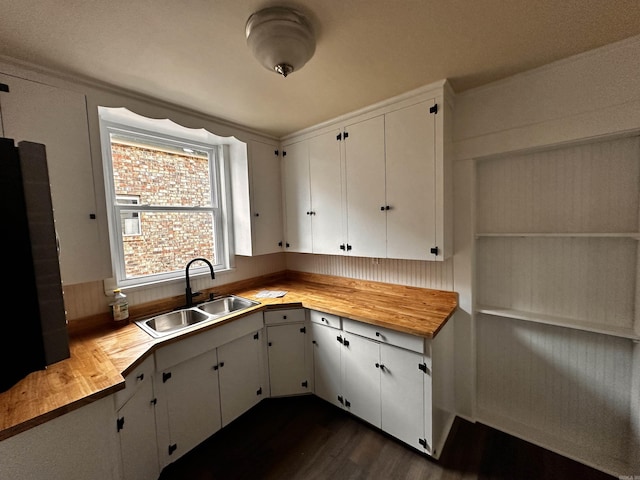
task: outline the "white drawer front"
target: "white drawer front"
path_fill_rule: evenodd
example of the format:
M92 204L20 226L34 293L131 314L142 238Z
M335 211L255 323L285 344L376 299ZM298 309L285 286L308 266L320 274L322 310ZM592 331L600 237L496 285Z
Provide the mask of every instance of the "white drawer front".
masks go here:
M338 316L321 312L314 310L310 310L310 318L311 322L323 325L338 329L342 329L341 318Z
M265 325L269 325L291 323L297 323L305 321L305 309L282 309L280 310L273 310L264 312L264 317Z
M116 410L120 409L134 394L140 386L145 382L151 382L152 377L155 369L154 356L150 355L139 365L132 370L129 374L125 376L126 388L115 393L115 406Z
M362 322L356 321L345 318L343 320L343 329L348 332L362 336L387 344L395 346L423 354L425 345L425 339L421 337Z

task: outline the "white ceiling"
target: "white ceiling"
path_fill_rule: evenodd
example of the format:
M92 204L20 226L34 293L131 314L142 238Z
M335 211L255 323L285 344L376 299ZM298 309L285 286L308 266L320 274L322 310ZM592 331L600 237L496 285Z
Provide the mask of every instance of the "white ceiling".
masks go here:
M115 86L151 96L279 137L446 77L458 92L616 41L640 34L640 0L306 0L278 2L259 0L0 0L0 54L63 72L99 80ZM317 44L315 56L301 70L284 78L261 67L248 50L244 35L245 22L252 12L271 5L293 5L310 17L316 30Z

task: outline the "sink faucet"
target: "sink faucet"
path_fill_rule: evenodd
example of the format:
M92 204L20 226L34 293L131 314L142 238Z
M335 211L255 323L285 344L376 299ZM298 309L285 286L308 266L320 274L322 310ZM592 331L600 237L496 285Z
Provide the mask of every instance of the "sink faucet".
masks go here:
M192 293L190 284L189 269L192 264L197 261L202 261L208 265L211 273L211 278L215 280L215 275L213 266L207 259L203 258L195 258L187 263L185 271L186 285L185 298L186 296L186 306L189 307L193 306L193 297L201 294L201 292L196 292Z

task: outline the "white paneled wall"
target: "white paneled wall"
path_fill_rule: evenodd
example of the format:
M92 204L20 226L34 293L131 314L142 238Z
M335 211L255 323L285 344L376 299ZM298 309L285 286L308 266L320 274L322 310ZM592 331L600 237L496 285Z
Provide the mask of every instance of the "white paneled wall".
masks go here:
M477 203L476 220L478 233L507 233L512 232L537 233L593 233L638 232L638 183L640 167L640 145L639 136L630 137L520 155L483 160L477 164Z
M479 304L561 317L599 324L604 326L633 328L635 305L636 258L637 240L627 238L497 237L480 237L476 243L478 268L477 273L477 296Z
M442 262L437 262L370 258L342 256L295 254L289 253L286 257L287 269L304 272L338 276L364 280L452 291L453 287L453 260L449 259Z
M478 375L479 379L477 392L478 414L481 420L496 425L549 447L563 448L568 455L581 457L587 463L595 462L624 472L631 438L630 422L630 381L633 343L625 339L576 330L492 316L480 315L477 322Z
M616 475L632 474L640 452L632 449L640 444L638 393L638 321L637 317L640 172L640 136L619 136L522 154L500 156L476 161L475 321L476 337L476 411L478 420Z

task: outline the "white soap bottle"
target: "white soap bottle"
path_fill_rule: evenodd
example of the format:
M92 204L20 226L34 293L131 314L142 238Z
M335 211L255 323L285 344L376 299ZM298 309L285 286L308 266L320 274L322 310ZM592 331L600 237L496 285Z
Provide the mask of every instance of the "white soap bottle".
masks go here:
M125 294L122 293L120 289L116 289L112 292L114 292L113 300L110 304L111 309L113 318L116 321L123 321L128 319L129 315L128 305L128 301Z

